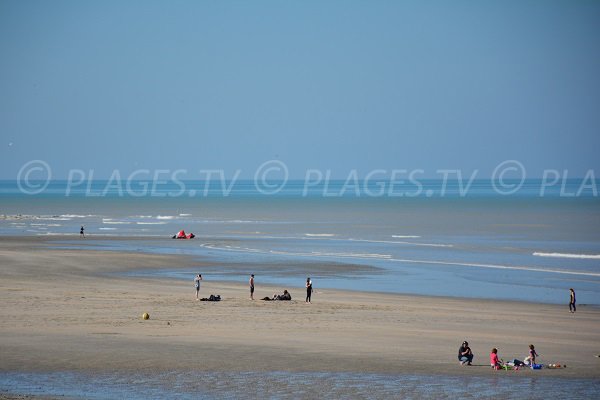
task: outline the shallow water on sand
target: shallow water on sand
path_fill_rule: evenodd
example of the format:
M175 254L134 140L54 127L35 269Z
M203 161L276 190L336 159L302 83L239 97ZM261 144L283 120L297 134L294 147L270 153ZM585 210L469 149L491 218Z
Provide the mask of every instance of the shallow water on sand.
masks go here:
M557 304L568 303L569 287L576 287L579 304L600 305L600 273L597 269L598 260L579 260L561 268L552 257L543 264L525 264L537 261L529 254L501 254L496 251L461 250L458 246L448 249L443 248L423 249L404 246L400 249L385 247L392 245L367 242L354 243L343 239L261 238L234 237L208 238L202 236L190 241L163 239L110 240L64 241L57 242L58 248L71 248L186 255L200 258L206 265L199 270L182 264L169 265L162 269L138 270L124 273L129 276L171 278L189 280L199 272L206 279L216 281L232 281L245 284L250 274L255 274L257 285L268 284L291 290L302 287L307 275L312 278L315 289L334 289L441 296L512 300ZM385 252L397 254L388 258L379 256Z
M561 398L576 399L592 399L600 392L600 380L502 376L500 371L497 377L457 377L445 376L302 372L298 373L280 372L244 372L240 373L195 371L191 372L170 372L155 374L87 374L68 372L40 373L0 373L0 393L57 396L72 398L101 399L127 398L132 400L174 398L184 399L263 398L267 399L328 398L353 398L380 399L387 398L419 399L470 398L525 397L531 399Z

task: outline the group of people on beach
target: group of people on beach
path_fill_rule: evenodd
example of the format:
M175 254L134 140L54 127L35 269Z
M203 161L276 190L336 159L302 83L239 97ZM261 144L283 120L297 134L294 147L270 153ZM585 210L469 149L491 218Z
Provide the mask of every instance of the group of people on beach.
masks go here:
M508 363L517 368L521 366L528 366L533 369L536 369L536 358L538 355L533 344L529 344L529 355L522 361L515 359ZM474 355L467 341L464 341L460 347L458 353L458 358L460 365L472 365ZM499 359L497 348L493 348L490 353L490 364L492 368L497 370L503 368L505 364L503 360Z
M313 284L311 278L308 276L305 284L306 292L306 296L305 303L311 303L311 301L313 290ZM274 294L272 298L266 297L262 300L291 300L291 294L285 289L283 295ZM197 274L194 280L194 284L196 292L196 299L199 301L200 283L203 279L201 274ZM255 275L252 273L249 279L250 299L254 301L255 281Z

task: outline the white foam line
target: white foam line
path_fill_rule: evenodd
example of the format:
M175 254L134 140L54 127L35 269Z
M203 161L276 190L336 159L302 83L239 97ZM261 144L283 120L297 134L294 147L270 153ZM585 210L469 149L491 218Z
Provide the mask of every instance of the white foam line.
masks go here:
M330 237L337 236L334 234L319 234L305 233L305 236L312 237Z
M600 259L600 255L581 254L559 253L550 253L538 252L534 252L532 256L551 257L561 258L584 259Z
M378 254L362 253L337 253L321 252L301 253L297 253L287 252L281 251L271 250L268 252L272 254L289 255L299 256L306 257L317 257L321 256L330 257L353 258L366 259L370 259L374 258L379 259L390 259L391 255Z
M375 258L382 259L386 261L408 263L436 265L461 266L482 268L512 270L527 271L568 275L589 276L600 277L600 273L588 272L566 271L551 269L540 268L520 266L514 266L491 264L469 263L452 262L435 260L397 259L387 255L371 254L333 253L295 253L271 250L267 252L255 249L250 249L246 250L242 248L235 248L231 246L226 246L226 248L216 246L209 244L203 244L200 246L218 250L230 250L240 252L250 252L267 254L288 255L292 255L306 257L322 256L329 257L340 257L366 259Z
M49 232L44 232L46 233L37 233L37 236L74 236L74 234L70 233ZM99 234L95 234L95 236L97 235Z
M243 248L235 247L227 245L221 247L207 243L204 243L199 246L202 247L217 250L222 250L240 252L241 252L264 253L266 252L257 249Z
M412 263L444 265L465 266L472 267L496 269L515 270L539 272L563 274L570 275L593 276L600 277L600 273L587 272L565 271L550 269L519 266L514 266L490 264L468 263L451 262L431 260L421 260L399 259L389 259L389 261Z
M323 256L345 257L358 258L371 258L386 259L390 259L391 255L384 254L368 253L337 253L317 252L313 252L308 255Z
M30 231L33 232L37 232L36 235L39 236L57 236L74 237L78 237L80 234L53 232L44 232ZM110 232L112 233L94 233L92 237L115 237L122 238L126 239L130 237L130 234L117 234ZM160 238L164 238L164 235L148 234L142 234L136 233L136 237ZM86 237L88 236L86 233Z
M163 225L167 223L167 222L162 221L160 222L136 222L137 225Z
M421 238L421 236L415 235L392 235L393 238L402 238L406 239L411 238Z
M164 216L158 215L156 218L160 220L170 220L175 218L175 216Z
M222 247L206 243L200 245L203 247L218 250L227 250L239 252L246 252L266 254L288 255L307 257L323 256L332 257L357 258L366 259L374 258L381 259L390 259L392 255L369 253L338 253L320 252L302 253L271 250L264 250L240 247L226 245Z
M453 245L449 244L443 244L425 243L421 243L402 241L384 241L361 239L354 239L350 238L349 241L361 242L378 243L395 244L412 245L416 246L435 247L454 247Z
M455 246L451 244L445 244L423 243L403 241L383 241L362 239L346 238L317 237L306 237L284 236L262 236L261 239L287 239L310 240L317 240L340 241L352 241L359 242L378 243L397 244L417 246L434 247L439 247L450 248Z

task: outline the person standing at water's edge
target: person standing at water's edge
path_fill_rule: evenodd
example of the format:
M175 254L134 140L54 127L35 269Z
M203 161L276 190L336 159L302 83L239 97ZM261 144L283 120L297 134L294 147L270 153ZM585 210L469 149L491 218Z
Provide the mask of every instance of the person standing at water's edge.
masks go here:
M199 298L200 282L201 280L202 282L202 278L201 274L197 274L197 275L194 280L194 283L196 291L196 300L200 299Z
M461 365L468 364L466 365L471 365L474 356L471 350L467 341L464 341L459 349L458 354L458 358Z
M80 231L80 238L85 238L84 230L84 226L81 226Z
M306 297L306 303L311 303L311 297L313 289L312 286L312 282L310 278L311 277L308 277L306 283L306 288L307 292Z
M575 313L576 311L576 297L575 292L573 288L570 288L570 301L569 306L570 312Z
M250 292L250 296L251 300L254 300L253 296L254 290L254 274L251 274L251 276L249 280Z

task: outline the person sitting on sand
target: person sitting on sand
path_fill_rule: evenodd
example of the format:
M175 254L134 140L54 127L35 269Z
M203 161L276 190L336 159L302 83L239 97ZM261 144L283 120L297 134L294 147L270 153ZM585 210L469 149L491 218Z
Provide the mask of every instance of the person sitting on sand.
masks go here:
M460 365L464 365L466 363L467 365L471 365L474 356L469 346L467 341L464 341L459 349L458 356L458 360L459 358Z
M284 290L284 293L282 295L278 296L278 300L287 300L287 301L291 300L291 296L289 292L286 290Z
M279 295L278 294L274 294L272 298L266 297L262 298L262 300L266 301L283 300L287 300L287 301L291 300L291 294L286 290L284 290L283 294Z
M496 348L494 348L491 350L490 357L490 363L492 368L496 370L498 370L502 368L502 364L498 357Z
M530 344L529 347L529 355L525 358L524 362L532 367L536 364L536 357L539 356L535 350L535 348L533 344Z

